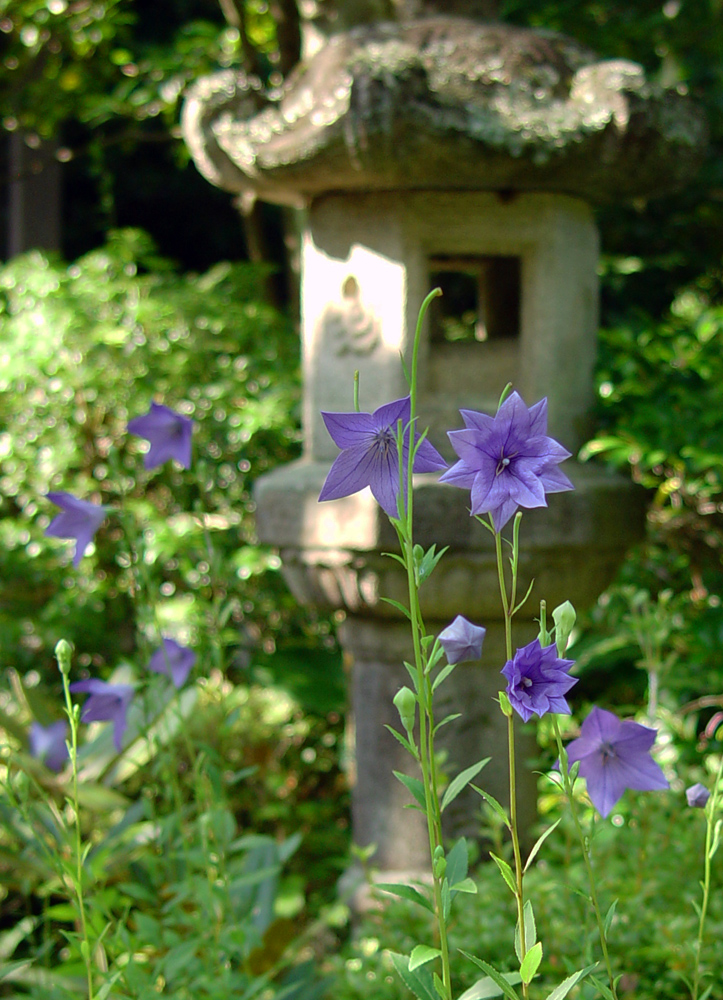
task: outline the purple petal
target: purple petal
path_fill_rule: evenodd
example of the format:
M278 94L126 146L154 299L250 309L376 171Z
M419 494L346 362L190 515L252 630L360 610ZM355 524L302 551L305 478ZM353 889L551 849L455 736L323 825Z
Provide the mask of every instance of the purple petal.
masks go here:
M477 473L468 466L464 461L460 460L451 467L441 476L439 481L464 488L472 489Z
M395 435L400 420L404 431L408 426L411 414L411 398L407 396L383 405L373 412L372 417L375 431L382 431L390 429Z
M413 471L417 473L435 472L447 468L447 463L432 444L425 438L418 447L415 454L413 467Z
M625 780L616 767L603 764L592 757L586 757L581 762L579 774L586 779L588 795L601 816L605 818L622 796L626 788Z
M370 485L378 450L375 445L364 449L348 448L339 454L332 465L323 486L319 497L320 501L337 499L348 496L361 490Z
M342 449L357 447L368 447L373 440L376 432L374 421L370 413L338 413L322 411L321 415L332 439L337 446Z
M131 420L128 425L128 431L149 441L151 447L144 459L146 470L160 466L170 459L174 459L185 468L190 469L193 420L161 404L152 403L148 413Z
M179 689L183 686L196 660L196 654L190 649L169 638L164 638L162 647L155 651L150 660L149 667L153 672L165 674L170 676L175 687Z

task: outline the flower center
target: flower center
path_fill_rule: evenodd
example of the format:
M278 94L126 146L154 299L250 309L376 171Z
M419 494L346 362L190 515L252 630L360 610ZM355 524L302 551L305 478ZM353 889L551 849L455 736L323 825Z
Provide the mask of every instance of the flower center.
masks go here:
M533 681L528 677L524 677L521 679L521 683L524 688L529 688L533 686Z
M496 468L495 474L498 476L509 466L512 460L516 456L517 452L513 453L507 457L502 449Z
M376 439L377 446L382 455L386 456L395 446L395 437L390 429L377 432Z
M603 762L605 764L608 760L615 759L617 755L615 748L608 742L604 742L601 746L600 750Z

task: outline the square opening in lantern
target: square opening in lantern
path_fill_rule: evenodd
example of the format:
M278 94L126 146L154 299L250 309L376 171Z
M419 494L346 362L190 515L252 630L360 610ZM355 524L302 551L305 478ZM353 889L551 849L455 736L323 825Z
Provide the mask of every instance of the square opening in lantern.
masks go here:
M457 256L437 255L429 259L430 287L440 287L443 294L432 301L430 308L430 339L432 344L481 343L518 338L520 330L520 295L521 275L520 258L513 256Z

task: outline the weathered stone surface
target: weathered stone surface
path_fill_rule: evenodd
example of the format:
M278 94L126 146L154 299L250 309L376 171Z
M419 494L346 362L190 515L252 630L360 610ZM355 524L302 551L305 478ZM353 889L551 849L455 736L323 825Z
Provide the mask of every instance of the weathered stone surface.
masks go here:
M280 547L286 577L298 600L326 608L344 608L350 613L392 620L401 616L380 597L406 600L406 579L397 563L381 553L397 549L396 534L368 490L337 501L318 503L318 496L329 464L301 461L270 472L256 484L257 524L260 540ZM601 468L566 462L564 468L576 490L549 497L549 507L524 512L519 590L522 595L531 579L535 578L535 599L545 598L550 608L569 598L580 608L591 605L612 579L627 549L641 538L645 493L632 483ZM430 475L415 477L415 541L427 549L432 543L450 548L420 592L423 614L440 622L461 614L481 622L501 616L494 548L490 534L469 516L467 492L438 482ZM537 609L531 605L528 611L532 617Z
M691 101L673 91L663 91L646 80L641 66L626 60L598 60L593 53L569 39L550 33L439 15L410 22L367 25L336 36L290 77L282 92L269 96L260 110L254 82L230 69L200 80L188 94L183 119L184 136L200 171L213 183L232 191L251 191L269 201L295 203L329 190L425 189L554 191L578 195L592 201L659 193L685 181L697 167L706 136L705 122Z

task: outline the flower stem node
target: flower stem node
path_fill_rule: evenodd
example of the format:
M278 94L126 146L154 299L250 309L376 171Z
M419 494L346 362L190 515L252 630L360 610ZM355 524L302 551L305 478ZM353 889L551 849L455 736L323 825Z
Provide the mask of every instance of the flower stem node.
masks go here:
M69 676L71 668L72 646L66 639L60 639L55 647L55 654L60 672L65 676Z

